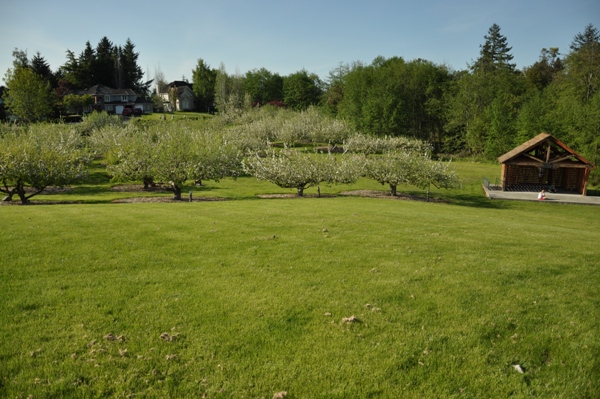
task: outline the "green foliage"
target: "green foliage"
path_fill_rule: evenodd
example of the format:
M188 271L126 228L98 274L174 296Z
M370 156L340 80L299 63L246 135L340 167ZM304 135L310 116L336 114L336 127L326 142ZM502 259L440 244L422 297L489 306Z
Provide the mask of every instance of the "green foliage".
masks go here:
M213 134L212 132L202 131L196 131L194 137L194 146L195 156L191 176L196 182L200 183L204 180L211 180L218 181L227 177L236 178L242 174L242 162L244 152L236 145L227 141L226 137Z
M335 99L337 109L340 116L352 122L358 130L364 133L385 136L407 136L429 141L437 146L443 133L443 124L442 98L445 83L450 79L447 69L422 60L407 62L397 56L386 60L378 57L370 66L356 65L342 78L336 78L337 85L344 81L343 99Z
M141 181L146 189L154 184L155 166L157 161L155 155L155 144L156 138L150 133L144 130L133 129L121 130L108 127L103 129L95 131L90 140L103 146L98 148L103 150L104 155L108 163L107 167L107 171L112 177L112 181Z
M64 96L62 100L63 108L68 112L74 112L78 114L82 115L85 107L93 104L94 100L92 96L88 94L80 95L70 93Z
M215 87L215 103L220 115L230 121L241 115L245 111L250 110L251 102L250 95L243 92L243 77L239 75L229 75L226 70L225 66L222 62L216 74Z
M4 96L5 106L10 112L21 120L26 123L39 121L50 118L53 114L54 106L56 102L56 98L51 88L50 83L34 72L29 68L18 68L13 70L9 69L5 75L6 89Z
M207 112L214 111L215 101L214 97L215 95L215 86L217 71L212 69L201 59L199 59L196 67L192 72L193 90L196 97L195 101L197 109L203 112Z
M403 137L386 137L369 136L361 134L356 134L351 136L345 141L344 146L345 151L355 153L360 153L365 155L380 154L391 152L413 152L430 156L432 148L430 144L420 140Z
M270 150L266 155L255 154L247 158L243 164L245 172L254 176L260 180L265 180L284 188L296 188L299 196L303 196L304 190L324 182L331 183L342 183L346 184L356 181L360 176L362 168L358 157L345 157L337 158L331 154L325 155L320 155L304 153L297 150L287 148L281 151Z
M564 61L569 72L565 77L568 81L569 87L577 98L588 102L599 90L600 82L598 75L600 74L600 32L590 24L586 27L584 32L576 35L571 46L571 51Z
M78 57L72 50L67 50L67 62L59 68L61 74L75 89L85 89L100 84L115 88L123 88L132 89L140 94L147 94L149 82L143 83L142 79L144 74L138 64L139 53L135 52L135 44L128 38L124 46L114 45L105 35L94 49L88 40L84 49Z
M416 165L415 162L416 156L408 152L389 152L381 156L369 157L365 167L365 176L378 182L383 185L388 184L390 188L390 194L395 197L397 193L397 186L403 184L409 184L415 174Z
M305 69L291 74L283 78L283 98L285 105L294 110L304 110L312 105L316 105L320 103L322 92L322 84L319 78L316 74L309 74Z
M249 94L253 104L264 105L273 101L284 101L283 90L283 78L277 73L274 74L264 68L250 70L246 73L244 81L244 89L245 93Z
M83 147L81 137L76 131L63 129L60 125L34 125L28 128L5 132L0 138L0 180L2 184L0 191L8 195L7 200L11 200L13 195L18 195L23 205L28 203L29 198L39 194L49 186L64 186L80 179L86 174L86 167L91 160L91 155L87 149Z
M447 111L446 130L451 133L445 140L445 150L451 152L462 146L472 154L483 155L489 159L494 159L519 144L516 139L517 131L515 124L520 109L522 96L525 91L526 83L523 76L515 73L513 64L509 63L512 57L505 37L500 34L500 28L494 24L485 37L486 41L481 48L480 58L472 65L469 73L458 74L450 91Z
M525 68L523 72L529 85L538 89L538 90L542 90L554 81L554 80L564 68L563 62L559 56L559 49L555 47L549 49L543 48L541 51L540 60L533 64L531 67Z
M512 72L515 70L515 64L509 63L514 58L510 52L512 48L508 46L507 38L500 33L500 27L495 23L488 29L488 34L484 36L485 42L484 44L480 46L480 56L470 68L476 73L484 73L482 74L492 73L502 69Z
M171 191L173 191L175 199L181 199L182 187L187 180L192 179L200 182L204 180L219 180L226 177L235 178L241 174L241 165L242 153L240 149L227 141L225 137L216 132L194 129L181 125L177 126L169 123L157 123L144 128L114 129L99 129L89 138L92 144L99 152L104 154L108 162L107 170L113 177L113 181L142 181L145 189L158 181L168 183Z
M115 128L119 128L125 125L119 115L113 115L109 114L105 111L98 112L96 111L91 113L90 113L83 116L81 125L79 127L83 134L88 134L96 130L102 129L106 127Z

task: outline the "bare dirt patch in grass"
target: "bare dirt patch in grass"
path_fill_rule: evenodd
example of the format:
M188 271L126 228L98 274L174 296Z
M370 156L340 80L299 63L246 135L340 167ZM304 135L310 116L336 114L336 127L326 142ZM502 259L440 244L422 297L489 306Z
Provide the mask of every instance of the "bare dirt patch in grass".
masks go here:
M142 197L124 198L113 200L112 203L175 203L190 202L189 197L184 193L182 193L182 200L177 200L172 197ZM172 193L169 189L163 185L159 185L152 187L146 188L142 185L138 184L124 184L120 185L117 185L110 188L111 191L121 192L142 193L140 192L163 193ZM198 196L193 196L192 202L222 201L226 201L226 198Z
M182 200L177 200L171 197L149 197L129 198L125 198L113 200L112 203L186 203L190 202L189 199L182 196ZM191 202L201 202L224 201L229 200L225 198L209 197L201 197L195 196Z
M26 206L33 205L57 205L74 204L78 204L83 203L80 201L55 201L47 200L41 201L33 200L29 200ZM19 198L14 199L11 201L0 201L0 206L18 206L23 205Z
M144 188L144 186L140 184L121 184L119 185L115 185L110 188L111 191L122 192L170 192L167 188L161 185L154 186L152 187Z
M367 197L380 198L394 200L407 200L428 202L443 203L449 203L450 201L443 199L429 197L429 201L426 196L420 196L412 195L404 193L399 193L395 196L391 195L387 192L375 190L354 190L350 191L341 192L340 195L349 196L356 196Z
M305 194L301 197L294 193L289 193L291 194L262 194L256 195L260 198L272 199L273 198L285 198L289 199L294 198L319 198L319 194ZM321 194L320 198L330 198L335 197L335 195L329 194Z

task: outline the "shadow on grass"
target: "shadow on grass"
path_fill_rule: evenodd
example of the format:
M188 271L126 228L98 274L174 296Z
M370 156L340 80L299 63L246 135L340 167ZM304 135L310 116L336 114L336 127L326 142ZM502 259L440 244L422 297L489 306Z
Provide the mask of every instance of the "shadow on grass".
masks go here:
M465 194L460 194L449 197L450 202L454 205L470 207L478 208L493 209L507 209L511 208L511 204L506 201L498 200L491 200L484 196L471 195Z

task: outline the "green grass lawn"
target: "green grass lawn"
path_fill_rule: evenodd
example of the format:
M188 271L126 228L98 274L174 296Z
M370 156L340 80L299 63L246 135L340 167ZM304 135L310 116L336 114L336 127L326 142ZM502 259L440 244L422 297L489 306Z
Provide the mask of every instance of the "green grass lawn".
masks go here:
M433 203L350 197L287 199L256 199L256 193L293 192L249 178L209 182L194 195L219 196L232 200L215 202L111 204L112 199L139 194L111 192L100 166L89 182L68 193L40 196L40 199L81 200L84 204L0 207L2 262L0 273L0 396L9 398L120 397L159 398L271 398L275 392L288 391L286 398L477 398L484 397L597 398L600 394L600 279L599 270L600 213L598 207L485 200L480 187L481 177L495 178L500 169L493 165L456 163L465 184L463 190L432 193L450 203ZM335 193L348 189L386 189L365 179L352 186L323 187L322 192ZM356 322L343 321L355 315Z

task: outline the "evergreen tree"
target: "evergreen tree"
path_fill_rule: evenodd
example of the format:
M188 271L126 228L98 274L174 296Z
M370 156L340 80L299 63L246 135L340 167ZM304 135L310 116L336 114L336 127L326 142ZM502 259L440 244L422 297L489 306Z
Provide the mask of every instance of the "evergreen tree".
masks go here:
M114 45L106 36L101 39L96 48L96 60L93 65L94 69L93 73L95 77L95 84L102 84L111 87L116 87L114 54Z
M480 56L477 60L470 68L475 72L492 72L496 70L505 68L511 71L515 71L515 64L511 63L513 56L510 52L513 48L508 46L507 42L507 38L500 33L500 28L497 24L493 24L488 30L488 34L484 36L485 42L484 44L480 46Z
M481 47L480 56L470 67L470 73L461 74L455 83L454 91L456 94L449 104L446 128L454 138L453 143L464 142L467 150L474 154L481 154L493 159L510 149L516 142L515 120L518 114L520 106L520 99L525 91L525 81L522 75L515 70L515 65L510 62L513 57L510 53L511 47L508 46L506 37L500 34L500 27L494 23L484 37L485 42Z
M589 101L598 90L600 70L600 32L590 24L585 29L583 33L578 33L575 37L570 47L571 51L565 60L568 70L567 77L579 97Z
M199 59L196 67L192 72L193 90L196 97L196 106L198 110L209 112L214 109L215 95L215 87L217 71L212 69L201 59Z
M69 83L73 87L77 87L79 83L79 70L80 68L78 59L72 51L67 49L66 52L67 61L59 69L60 73L63 77L63 79Z
M142 81L144 73L137 63L139 53L135 52L135 46L132 41L128 38L125 45L120 52L120 57L119 57L122 80L120 88L130 88L140 94L147 93L149 83L145 83Z
M91 87L95 85L97 81L96 70L95 66L96 62L96 54L89 41L87 41L86 46L84 50L80 55L78 59L78 66L76 74L76 86L79 88L87 88Z
M30 67L32 71L50 83L51 87L56 88L57 84L57 80L49 65L45 59L41 56L40 52L36 52L36 55L32 59L30 63Z

